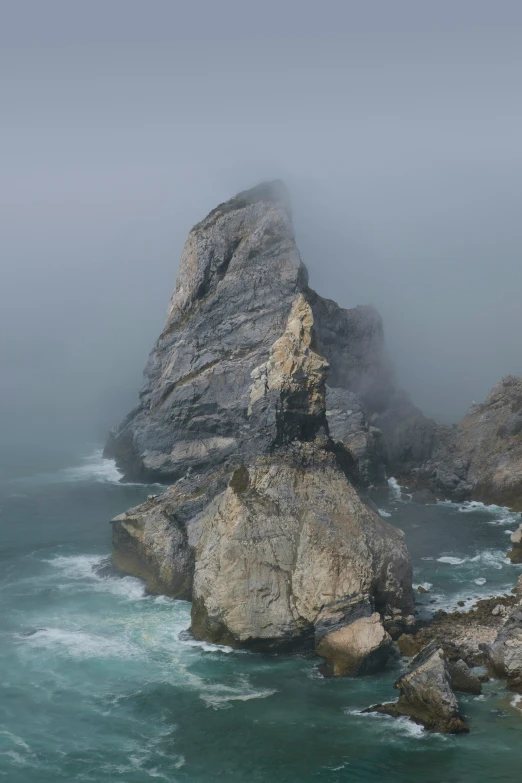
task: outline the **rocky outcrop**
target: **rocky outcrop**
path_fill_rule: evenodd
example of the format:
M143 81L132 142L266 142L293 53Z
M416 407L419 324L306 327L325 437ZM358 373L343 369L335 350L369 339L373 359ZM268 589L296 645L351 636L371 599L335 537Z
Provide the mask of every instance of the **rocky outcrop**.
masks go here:
M106 456L114 457L127 479L175 482L191 471L201 476L220 470L231 471L272 448L272 436L250 414L258 394L271 382L267 375L270 352L282 334L298 295L309 305L314 322L314 349L328 366L327 417L333 440L338 440L353 457L353 479L364 485L383 479L386 466L390 470L429 458L434 424L423 417L396 384L384 341L382 322L378 313L370 305L347 310L311 291L306 270L295 243L287 192L282 182L273 182L246 191L218 207L191 230L182 255L178 276L164 328L149 357L139 403L110 435L105 451ZM296 405L298 401L289 388L288 394Z
M210 471L189 470L169 490L113 520L114 563L123 570L146 578L150 589L192 600L192 633L198 639L257 650L279 650L312 645L325 660L325 671L332 675L369 673L384 665L392 642L384 623L396 631L411 626L414 618L410 560L402 532L387 524L359 495L349 479L355 471L355 458L342 442L329 436L326 383L330 364L319 352L313 308L306 296L298 290L290 306L287 319L262 362L251 369L243 422L243 436L247 441L239 466L227 459Z
M372 668L370 657L385 661L389 640L378 613L398 612L404 620L413 611L410 564L402 533L392 528L362 502L336 462L335 456L316 443L301 444L274 456L261 458L253 466L239 468L233 475L228 488L211 503L198 523L202 534L197 544L193 594L192 629L196 637L223 644L269 649L315 640L317 651L332 664L333 674L358 673L365 667Z
M398 678L394 687L401 691L397 702L376 705L369 710L397 717L405 716L433 731L453 734L465 732L469 730L459 711L458 703L451 686L451 681L443 651L433 641L413 659L405 673Z
M439 427L436 432L436 445L431 459L416 472L417 479L428 483L439 494L458 500L471 499L508 506L515 510L522 510L522 378L508 375L495 385L483 404L474 404L467 414L457 426L447 428Z
M482 691L482 685L479 679L461 658L456 661L447 661L447 667L451 684L453 690L473 695L480 695Z
M511 613L488 650L490 666L498 676L507 679L509 688L522 692L522 607L518 604Z

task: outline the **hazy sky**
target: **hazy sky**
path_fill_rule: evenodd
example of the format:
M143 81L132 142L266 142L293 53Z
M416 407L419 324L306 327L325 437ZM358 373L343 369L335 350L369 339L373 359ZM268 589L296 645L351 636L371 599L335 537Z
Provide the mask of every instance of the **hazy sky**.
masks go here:
M135 400L149 349L162 326L182 247L189 228L217 203L263 179L283 177L291 189L298 242L313 287L347 307L372 301L383 314L387 339L401 381L426 413L448 420L461 416L473 399L480 400L503 373L522 374L522 213L521 208L522 158L522 3L486 0L357 0L169 1L159 0L4 0L0 5L0 233L2 274L0 292L0 404L4 436L46 436L64 427L97 435L120 418Z

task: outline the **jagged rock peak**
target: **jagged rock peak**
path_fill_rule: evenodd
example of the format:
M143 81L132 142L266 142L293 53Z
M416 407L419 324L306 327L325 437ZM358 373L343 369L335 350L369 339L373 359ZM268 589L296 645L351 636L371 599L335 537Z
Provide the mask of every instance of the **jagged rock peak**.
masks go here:
M249 190L244 191L215 208L191 230L182 254L176 286L169 307L166 328L189 311L200 300L212 292L225 275L233 258L236 264L245 264L256 255L260 255L271 248L288 251L290 257L284 260L301 273L304 284L307 280L307 272L300 259L294 244L294 233L288 192L283 182L277 181L263 183Z
M228 471L271 448L275 387L279 382L278 426L284 425L287 437L314 437L318 428L328 429L324 401L334 406L329 421L334 438L345 444L357 465L359 481L365 485L384 477L384 463L427 459L431 449L431 426L396 385L393 368L386 351L381 318L371 305L345 310L308 287L308 274L296 246L286 187L277 180L243 192L216 208L191 230L182 254L175 290L170 302L166 324L149 357L139 403L109 437L105 455L114 457L128 479L176 481L191 469L201 475L218 468ZM297 360L292 350L298 340L308 340L307 353L298 354L302 366L292 374L292 388L282 388L285 363Z

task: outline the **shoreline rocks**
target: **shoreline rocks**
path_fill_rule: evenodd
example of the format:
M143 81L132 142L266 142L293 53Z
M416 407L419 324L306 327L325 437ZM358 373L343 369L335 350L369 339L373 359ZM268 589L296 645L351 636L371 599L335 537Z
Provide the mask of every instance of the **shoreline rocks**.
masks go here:
M460 713L458 703L451 686L451 682L446 660L442 649L433 641L424 648L410 663L405 673L398 678L394 685L401 693L397 702L374 705L367 711L378 712L395 717L407 717L431 731L454 734L469 732L469 728Z
M515 511L522 511L522 378L510 375L503 378L495 385L483 403L473 404L466 415L457 425L436 427L432 452L429 459L423 463L419 462L406 480L417 485L419 489L426 488L438 494L456 501L472 500L505 506ZM520 537L514 543L515 562L522 562L522 550Z
M509 689L522 693L522 606L517 605L509 616L493 642L487 650L490 666L496 674L506 680Z

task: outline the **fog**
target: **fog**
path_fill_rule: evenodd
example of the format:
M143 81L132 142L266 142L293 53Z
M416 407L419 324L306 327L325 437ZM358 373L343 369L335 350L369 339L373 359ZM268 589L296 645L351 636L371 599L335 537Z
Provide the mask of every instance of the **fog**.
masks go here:
M189 229L216 204L264 179L283 178L291 191L298 244L313 287L347 307L371 302L382 312L389 349L402 384L426 413L445 421L456 420L504 374L522 374L521 330L522 226L520 205L522 117L520 97L522 7L519 2L366 0L356 1L265 0L261 3L159 0L91 0L87 3L5 0L0 11L0 84L1 128L0 226L2 274L0 296L0 424L4 442L49 441L66 436L99 438L134 405L148 352L162 327L182 248Z

